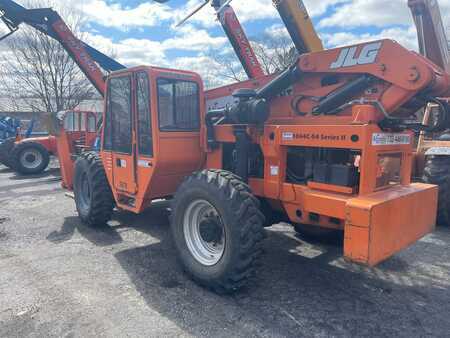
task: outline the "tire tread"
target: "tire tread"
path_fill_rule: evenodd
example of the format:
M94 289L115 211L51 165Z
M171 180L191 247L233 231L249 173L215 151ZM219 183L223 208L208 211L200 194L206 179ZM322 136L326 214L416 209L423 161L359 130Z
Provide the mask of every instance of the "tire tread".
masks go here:
M87 174L91 177L92 205L88 217L81 217L84 223L90 226L101 225L106 223L111 219L114 206L114 198L99 154L95 152L86 152L81 154L77 161L88 161L88 170Z
M425 183L434 184L439 186L438 205L438 210L437 221L438 225L443 225L450 226L450 156L431 156L427 157L423 175L423 180Z
M198 278L189 271L186 271L194 281L218 293L231 293L237 291L247 284L249 279L255 274L258 263L262 253L261 245L264 238L264 232L263 228L264 220L264 216L260 210L260 202L252 193L248 185L243 182L240 177L230 172L223 170L212 169L196 172L185 179L179 188L172 203L172 214L178 207L180 198L192 188L196 181L202 181L214 186L221 193L225 200L229 201L234 211L234 219L239 219L242 225L240 228L240 238L238 260L233 265L232 269L227 275L220 279L212 281L205 281ZM172 227L176 226L173 223L174 217L171 217Z

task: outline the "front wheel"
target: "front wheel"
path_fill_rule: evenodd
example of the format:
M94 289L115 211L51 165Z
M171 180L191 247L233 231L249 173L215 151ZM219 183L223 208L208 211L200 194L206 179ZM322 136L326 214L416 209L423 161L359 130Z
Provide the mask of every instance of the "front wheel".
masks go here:
M185 270L195 281L220 293L228 293L236 291L244 286L255 271L257 261L261 253L261 243L264 237L263 227L264 217L259 208L259 200L252 195L249 187L237 176L229 172L221 170L204 170L187 178L178 189L172 205L171 230L180 260Z
M26 175L33 175L42 173L47 167L49 163L50 159L50 155L46 148L39 143L31 141L25 141L17 144L14 148L12 154L12 161L14 169L21 174Z
M111 219L114 205L114 199L100 158L96 152L87 152L80 155L75 164L74 181L74 196L78 214L83 223L89 226L103 225Z

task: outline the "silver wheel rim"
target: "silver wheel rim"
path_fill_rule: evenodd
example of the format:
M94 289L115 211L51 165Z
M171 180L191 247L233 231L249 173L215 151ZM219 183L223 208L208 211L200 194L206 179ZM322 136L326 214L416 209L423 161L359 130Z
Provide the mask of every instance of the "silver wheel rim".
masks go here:
M224 226L219 214L214 206L211 205L208 201L199 199L192 201L186 210L183 221L183 228L185 240L188 248L190 252L197 261L203 265L208 266L212 266L218 263L224 254L226 239Z
M22 152L22 153L20 157L20 162L22 166L28 169L35 169L39 167L42 163L43 161L43 157L41 153L37 150L35 149L27 149Z

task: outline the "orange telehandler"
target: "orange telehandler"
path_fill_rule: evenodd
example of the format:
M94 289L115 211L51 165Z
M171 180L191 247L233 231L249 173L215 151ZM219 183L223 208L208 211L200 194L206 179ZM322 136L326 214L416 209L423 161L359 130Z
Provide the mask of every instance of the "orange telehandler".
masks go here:
M59 42L71 56L99 93L103 96L104 92L104 74L116 70L124 69L126 67L75 37L58 13L48 8L28 9L11 0L0 0L0 19L10 32L0 38L0 41L16 32L20 24L26 24ZM11 137L0 145L0 161L14 170L22 174L38 174L46 169L51 155L59 156L57 149L56 138L52 135L44 137L23 138L19 132L15 137Z
M344 257L363 264L375 265L433 230L436 214L437 190L435 186L410 182L414 136L408 129L417 125L403 118L426 104L428 100L448 92L450 76L424 58L389 40L381 41L303 55L294 65L260 88L252 88L250 83L239 84L233 95L238 103L229 108L206 111L205 101L217 91L204 93L201 79L196 73L152 67L138 67L111 74L107 81L107 92L100 154L89 152L82 154L75 164L73 185L77 210L84 223L94 225L109 221L114 207L138 213L149 207L154 199L172 198L171 228L180 258L187 272L196 280L217 290L232 291L242 286L253 271L263 237L264 217L260 208L261 200L293 222L344 230ZM448 112L444 110L438 128L446 127Z
M449 94L450 75L427 59L390 40L380 40L346 47L303 54L289 68L274 76L259 78L205 92L200 75L188 71L145 66L136 67L111 73L100 87L105 89L105 108L101 130L100 152L84 151L76 153L59 137L60 151L66 153L61 165L70 169L64 183L67 188L72 188L79 217L88 225L94 226L109 221L114 207L140 214L156 199L171 199L171 230L180 260L187 273L199 283L219 292L232 292L244 286L255 270L264 236L263 227L267 226L261 205L295 224L307 224L344 231L344 257L353 262L373 266L413 243L434 229L438 191L437 186L411 182L414 134L412 130L443 130L449 127L449 108L438 98ZM424 126L409 117L432 101L442 103L432 126Z
M56 140L54 136L38 136L30 137L33 129L34 119L30 124L27 130L23 130L23 123L26 121L16 121L19 123L14 126L9 126L8 131L4 138L0 138L0 163L22 174L39 174L47 168L50 160L50 156L56 153ZM14 120L10 118L10 121Z

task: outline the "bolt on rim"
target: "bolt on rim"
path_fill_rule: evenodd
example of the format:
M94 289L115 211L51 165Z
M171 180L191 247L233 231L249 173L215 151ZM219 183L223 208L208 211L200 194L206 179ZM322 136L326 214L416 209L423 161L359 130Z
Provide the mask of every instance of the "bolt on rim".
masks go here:
M224 226L220 216L216 208L206 200L199 199L192 201L186 210L183 222L183 227L186 244L190 252L197 261L203 265L208 266L212 266L218 263L223 256L225 249L226 239Z
M35 169L39 167L42 163L43 161L43 157L41 153L37 150L33 149L25 149L27 150L23 151L20 157L20 162L22 166L28 169Z

